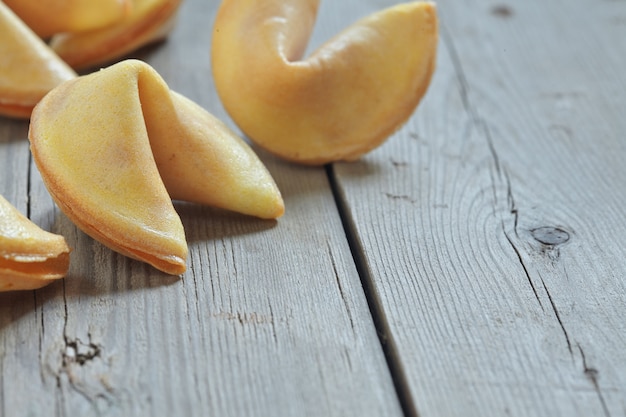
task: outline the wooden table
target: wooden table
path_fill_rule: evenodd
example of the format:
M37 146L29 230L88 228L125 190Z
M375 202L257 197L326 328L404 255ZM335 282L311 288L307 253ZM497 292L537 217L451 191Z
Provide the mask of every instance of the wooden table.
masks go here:
M626 416L626 5L625 1L541 0L439 0L440 42L437 71L426 97L409 122L383 146L356 162L313 168L285 163L257 149L285 196L286 215L274 223L192 205L178 204L190 245L189 270L181 277L172 277L116 254L84 235L55 208L28 153L27 123L0 119L0 193L43 228L63 234L75 251L67 278L39 291L0 294L0 416L617 416ZM155 67L174 90L184 94L232 125L215 94L210 71L210 36L218 1L186 0L170 40L135 54ZM359 17L395 3L391 0L322 1L313 47Z

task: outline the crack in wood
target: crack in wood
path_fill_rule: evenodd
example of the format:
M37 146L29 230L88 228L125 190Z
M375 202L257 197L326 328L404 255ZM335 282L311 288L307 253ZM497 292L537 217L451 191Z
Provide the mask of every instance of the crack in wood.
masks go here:
M250 313L244 312L235 312L222 311L211 314L212 318L230 321L239 323L240 326L250 325L273 324L275 319L272 312L270 315L265 314L261 314L254 312Z
M383 193L386 197L390 199L395 200L405 201L409 203L414 204L416 203L416 200L411 197L407 195L397 195L390 193L384 192L386 193Z
M348 300L345 293L337 267L335 258L332 252L331 244L327 241L327 247L336 283L347 314L353 334L356 338L355 324L354 319L352 315L351 309L349 307Z
M491 131L485 119L475 114L476 122L475 120L476 125L480 127L483 133L485 138L491 155L495 166L495 170L500 180L502 179L502 170L500 158L496 150Z
M519 210L517 209L516 202L513 191L510 176L508 170L504 170L504 174L506 182L507 192L507 201L510 213L513 217L513 229L516 237L519 239L518 225L519 221Z
M40 309L37 297L37 291L33 291L34 305L34 311L35 317L39 316L40 323L40 328L38 332L38 363L40 364L39 371L40 379L43 384L45 380L43 361L43 340L45 336L45 325L43 303Z
M583 370L585 375L591 382L597 395L603 410L605 417L611 417L611 414L601 389L599 385L599 371L595 368L591 367L588 365L585 353L580 343L577 343L577 347L579 351L582 360Z
M392 158L391 157L390 161L393 166L397 168L403 168L409 166L409 163L405 161L399 161Z
M476 112L471 108L469 100L469 86L464 72L462 68L461 61L449 31L443 22L440 23L440 32L442 41L446 47L450 55L454 72L459 83L459 91L463 105L463 107L471 116Z
M236 277L239 276L238 269L238 263L236 258L236 254L234 248L231 247L230 250L230 254L234 271L234 274Z
M67 346L68 336L67 337L68 315L68 307L66 289L66 283L64 279L62 282L62 291L63 305L64 311L63 334L62 334L65 345Z
M517 257L518 261L521 266L534 295L542 310L545 310L531 276L523 258L521 252L515 244L509 235L504 229L504 222L502 222L503 233L506 239Z
M563 333L565 338L568 350L572 356L573 354L572 344L567 330L562 320L558 309L554 301L550 292L547 287L543 278L541 278L541 282L543 286L544 290L547 295L553 311Z
M497 211L500 202L498 187L504 180L506 190L507 213L512 217L514 235L519 239L519 214L509 172L503 166L494 143L492 135L487 122L477 112L471 104L469 93L469 84L465 75L460 59L450 35L444 26L441 32L443 41L449 51L452 63L459 85L459 90L464 109L469 116L471 124L480 131L485 140L494 165L490 171L491 185L494 201L493 205L494 215ZM506 240L514 252L534 295L540 307L544 310L542 302L520 249L506 230L505 225L506 218L501 218L501 225L502 231Z
M196 318L199 323L203 320L200 315L201 308L200 307L199 292L196 268L194 268L192 273L191 278L193 282L194 292L194 302L196 310ZM198 262L198 265L200 265L200 272L199 276L204 276L204 274L202 262ZM190 251L190 255L192 262L195 255L193 251ZM183 283L184 281L184 275L183 277Z
M65 396L61 380L61 374L57 374L56 379L55 395L56 399L55 406L55 416L58 417L66 416L65 409Z
M503 166L494 143L488 124L477 112L471 104L469 93L469 85L463 70L460 59L450 36L444 26L442 33L442 39L448 48L459 85L460 94L463 106L469 117L472 125L480 131L484 137L493 161L493 168L490 172L491 184L494 197L494 213L498 210L499 200L498 187L504 175L508 213L512 216L514 237L520 241L519 228L519 213L509 172ZM533 237L542 244L543 253L554 261L558 260L558 246L570 241L570 234L565 230L560 228L542 227L530 231ZM545 310L537 289L520 249L505 227L506 218L501 218L501 227L506 240L514 252L535 297L541 308ZM544 279L540 276L542 286L558 324L565 339L568 351L573 355L573 348L570 336L554 299ZM582 348L578 345L583 360L584 372L591 381L597 393L606 416L610 416L608 408L600 389L598 382L598 370L587 366L585 357Z
M270 322L272 335L274 342L277 346L279 345L279 341L278 334L275 321L274 318L274 314L272 304L269 296L268 294L267 299L267 300L270 316L272 319Z
M450 34L445 25L442 25L441 32L443 42L446 46L449 52L454 71L459 84L459 91L464 109L469 116L471 124L481 132L486 140L488 148L491 154L495 167L495 171L501 179L502 172L500 160L493 141L491 131L485 119L481 117L471 104L469 96L469 85L462 66L460 58Z

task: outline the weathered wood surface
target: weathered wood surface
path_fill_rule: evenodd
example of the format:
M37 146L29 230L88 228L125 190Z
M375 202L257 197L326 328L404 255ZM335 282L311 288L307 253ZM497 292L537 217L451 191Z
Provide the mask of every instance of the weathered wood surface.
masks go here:
M372 294L385 321L397 369L401 369L412 408L421 416L466 415L626 416L626 257L624 209L626 202L626 118L626 73L623 69L626 52L626 2L549 1L499 2L442 0L437 2L442 24L438 70L427 98L408 125L387 145L355 164L336 165L334 172L362 259Z
M180 279L166 276L140 263L119 256L79 232L54 206L33 165L29 161L26 124L2 119L0 126L1 193L42 227L63 234L74 249L71 270L65 281L35 292L0 294L0 416L158 416L401 415L401 410L335 204L324 168L299 168L262 155L282 191L289 214L277 222L262 221L193 205L178 205L190 244L190 270ZM182 8L179 24L168 41L138 54L158 70L172 89L193 99L218 116L225 117L212 85L209 61L211 23L218 2L188 0Z
M69 277L40 291L0 295L0 416L124 416L129 415L310 416L502 416L615 416L626 415L626 246L620 242L626 233L622 209L626 204L626 119L622 115L626 106L626 2L568 0L511 2L438 0L442 35L437 69L429 94L411 120L390 141L358 162L323 168L301 168L260 153L284 194L287 212L278 222L267 222L191 205L178 205L190 242L190 269L180 280L110 252L77 230L53 205L28 154L27 123L0 120L0 192L42 227L64 234L75 249ZM171 86L227 121L213 88L209 68L210 27L218 2L187 0L170 40L138 54L157 69ZM394 3L390 0L323 2L313 44L317 44L357 17Z

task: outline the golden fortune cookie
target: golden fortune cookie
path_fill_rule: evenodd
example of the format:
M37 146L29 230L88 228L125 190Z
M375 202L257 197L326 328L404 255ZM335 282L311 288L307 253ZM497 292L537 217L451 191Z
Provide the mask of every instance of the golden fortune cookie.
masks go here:
M316 165L342 160L353 160L380 145L409 118L427 90L435 67L438 32L438 21L434 2L409 2L390 7L359 20L321 46L308 57L303 58L316 17L319 0L223 0L214 23L212 47L212 71L218 93L231 118L249 138L260 146L281 157L299 163Z
M50 39L50 47L67 63L76 70L82 70L111 62L124 57L143 46L159 41L167 37L174 25L178 9L183 0L131 0L130 12L116 23L102 28L83 32L60 33Z
M170 90L154 69L141 61L126 60L94 73L71 80L54 89L38 104L33 113L29 134L32 154L50 193L62 211L84 231L115 251L150 264L167 273L179 274L185 271L188 251L182 224L172 204L172 199L183 200L212 206L266 219L275 219L284 213L284 204L279 191L269 172L248 145L224 124L195 103Z
M29 290L41 288L66 275L69 268L70 250L62 236L45 231L31 221L10 204L4 197L0 196L0 292L22 290Z
M76 73L64 62L26 25L4 4L0 0L0 115L25 119L29 118L33 108L42 97L59 84L65 81L76 77Z
M126 16L131 11L131 0L2 0L10 8L39 36L45 39L58 33L73 32L82 32L108 26L116 23Z

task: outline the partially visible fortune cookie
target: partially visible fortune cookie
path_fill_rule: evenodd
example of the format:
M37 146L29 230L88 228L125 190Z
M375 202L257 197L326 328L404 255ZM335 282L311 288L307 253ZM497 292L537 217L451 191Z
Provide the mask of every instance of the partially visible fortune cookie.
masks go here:
M396 5L362 18L322 45L308 57L303 57L315 22L319 0L223 0L215 18L212 42L212 71L217 91L228 113L243 132L261 147L285 159L304 164L318 165L341 160L353 160L380 145L410 117L428 88L435 66L438 37L438 22L435 4L431 2L409 2Z
M130 12L131 0L2 0L10 8L39 36L45 39L57 33L73 32L82 32L97 29L115 24Z
M284 203L275 182L263 164L249 146L222 123L198 105L169 89L157 72L147 64L136 60L126 60L94 73L66 82L49 93L35 108L31 121L29 135L32 153L47 188L62 211L84 231L110 248L130 257L146 262L167 273L180 274L185 271L188 250L181 221L174 209L171 199L184 200L217 207L267 219L277 218L284 213Z
M70 250L63 237L43 230L23 215L4 198L0 195L0 292L19 290L30 290L44 287L52 282L65 276L69 268L69 259Z
M76 73L51 50L47 45L4 4L0 0L0 115L28 119L36 103L48 92L62 82L76 77Z
M139 48L166 38L174 25L178 9L183 0L131 0L130 12L114 24L90 31L61 33L53 36L50 42L51 48L66 62L76 70L88 69L120 59Z

